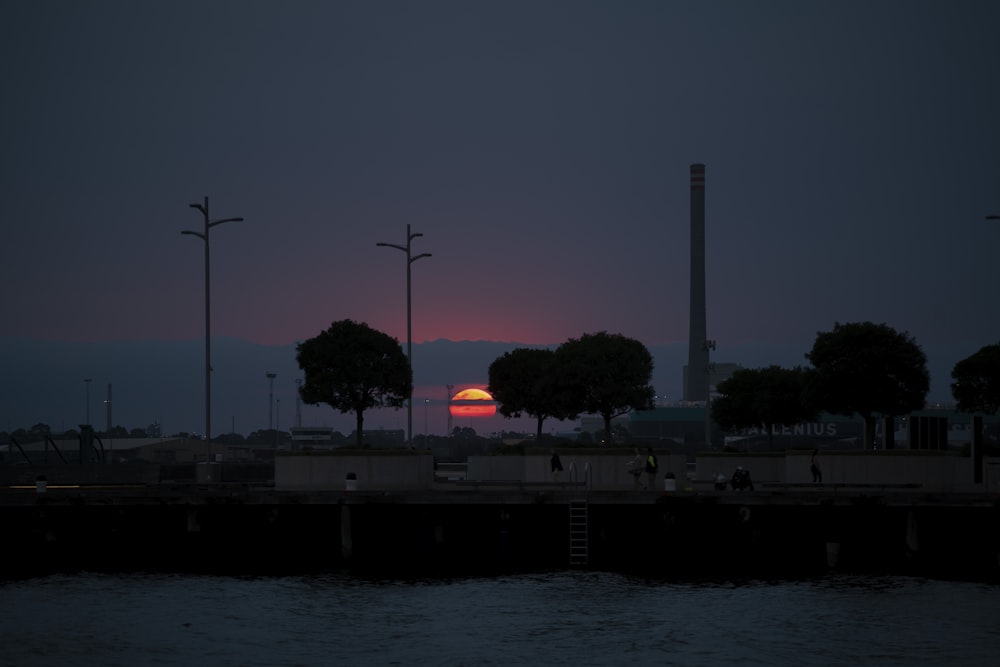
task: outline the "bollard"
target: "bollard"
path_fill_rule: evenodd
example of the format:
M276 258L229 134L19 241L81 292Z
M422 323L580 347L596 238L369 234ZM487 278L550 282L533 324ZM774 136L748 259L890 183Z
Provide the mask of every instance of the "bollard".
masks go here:
M346 485L345 490L349 492L357 490L357 478L356 474L352 472L348 472L346 476Z
M826 542L826 562L828 567L833 568L837 567L840 554L840 542Z
M664 485L664 492L672 492L676 491L676 479L674 474L670 472L665 474Z

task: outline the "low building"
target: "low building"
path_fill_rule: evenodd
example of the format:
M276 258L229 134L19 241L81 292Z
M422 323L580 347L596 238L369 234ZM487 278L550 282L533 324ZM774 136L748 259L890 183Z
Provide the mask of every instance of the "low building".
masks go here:
M707 428L711 433L711 449L729 448L744 451L757 451L818 448L860 449L863 438L863 419L859 416L850 417L823 413L814 421L790 426L778 425L770 435L762 428L742 429L736 432L723 432L716 423L706 424L705 405L682 405L630 412L624 425L631 439L705 448ZM945 409L929 409L892 420L893 449L958 449L972 442L972 415ZM1000 416L984 417L984 441L987 445L1000 443ZM876 441L880 448L886 447L886 422L880 419L876 431Z

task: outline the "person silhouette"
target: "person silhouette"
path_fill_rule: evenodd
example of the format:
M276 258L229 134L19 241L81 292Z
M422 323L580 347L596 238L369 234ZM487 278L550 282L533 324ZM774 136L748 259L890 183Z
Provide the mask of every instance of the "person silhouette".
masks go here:
M634 448L634 456L626 465L628 472L633 476L634 484L634 489L639 490L645 488L642 482L641 476L644 471L644 465L643 458L638 448Z
M650 489L655 489L655 484L658 471L658 461L652 447L647 448L647 455L645 464L645 468L648 479L648 485Z
M812 474L813 482L814 483L822 484L822 472L818 462L819 455L819 451L817 447L812 454L811 463L811 467L810 469Z
M563 470L561 460L557 452L553 448L550 463L551 473L553 477L553 481L559 481L560 474Z

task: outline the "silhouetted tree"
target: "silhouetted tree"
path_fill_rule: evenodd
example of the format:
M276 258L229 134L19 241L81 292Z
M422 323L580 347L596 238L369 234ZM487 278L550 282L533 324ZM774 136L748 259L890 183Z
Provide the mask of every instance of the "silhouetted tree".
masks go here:
M226 445L241 445L247 442L246 438L240 434L236 433L227 433L218 435L213 439L218 443Z
M886 324L861 323L836 323L832 331L818 333L812 349L806 356L815 368L814 383L818 407L832 413L849 416L859 414L864 420L864 447L869 450L873 445L875 430L874 415L899 416L923 408L929 387L929 376L924 352L909 334L897 332Z
M453 439L461 441L475 441L478 437L476 431L470 427L459 427L454 427L451 435Z
M303 402L312 405L327 404L341 413L353 412L356 416L356 444L362 447L364 411L379 407L402 407L412 391L412 373L409 362L396 339L365 324L346 319L332 323L329 328L318 335L297 345L297 361L305 376L299 392Z
M556 351L560 380L572 393L569 403L572 414L589 413L601 415L604 421L604 438L607 443L612 441L611 420L632 410L645 410L654 408L655 389L650 385L653 368L652 356L642 343L619 334L598 333L585 334L578 339L571 339L560 345Z
M488 371L489 380L488 391L498 403L498 411L507 418L520 417L523 413L536 418L536 437L541 440L543 423L549 416L559 419L571 419L576 417L562 375L557 367L558 360L554 351L547 349L519 348L506 353L492 362Z
M717 390L720 395L712 401L710 414L713 420L726 430L761 427L768 433L769 447L773 448L773 430L776 425L789 426L815 419L818 412L810 398L807 370L801 368L787 369L772 365L765 368L736 370L730 377L719 383Z
M956 399L958 410L965 412L981 412L991 415L996 414L1000 407L1000 344L992 344L982 348L972 355L960 361L954 366L951 375L954 381L951 385L952 396Z
M620 423L613 426L613 443L630 443L632 440L631 434L625 425Z

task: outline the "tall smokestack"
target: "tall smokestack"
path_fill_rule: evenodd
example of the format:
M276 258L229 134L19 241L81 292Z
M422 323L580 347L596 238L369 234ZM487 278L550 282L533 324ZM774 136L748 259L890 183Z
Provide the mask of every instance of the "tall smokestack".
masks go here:
M691 164L690 169L691 184L690 189L690 275L689 350L685 392L685 401L707 401L709 396L707 369L709 358L707 346L707 324L705 288L705 164Z

